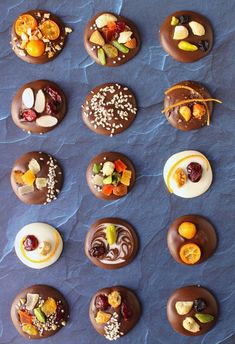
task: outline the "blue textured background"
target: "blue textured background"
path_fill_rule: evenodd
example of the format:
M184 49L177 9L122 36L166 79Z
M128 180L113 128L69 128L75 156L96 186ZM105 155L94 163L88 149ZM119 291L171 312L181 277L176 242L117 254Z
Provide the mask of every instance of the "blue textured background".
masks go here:
M12 299L19 290L32 284L43 283L57 287L66 295L71 307L71 321L66 328L53 337L39 343L58 344L102 344L108 342L95 332L88 319L88 307L91 296L99 288L119 284L133 288L139 294L143 307L143 315L140 322L130 334L118 341L123 344L235 344L235 307L234 283L235 279L234 240L235 171L234 167L235 123L235 105L234 101L235 75L234 59L235 55L235 2L227 0L144 0L60 0L39 1L0 0L0 199L1 213L0 262L0 343L22 344L24 340L18 335L10 321L9 312ZM65 48L56 60L45 65L30 65L18 59L10 49L10 27L19 14L33 8L52 10L74 29ZM106 10L121 13L134 21L140 30L143 48L135 59L120 67L109 69L98 66L88 57L83 45L83 30L87 21L97 12ZM26 82L43 78L47 78L60 84L68 96L69 110L66 118L56 130L43 136L29 136L16 127L11 120L10 111L11 100L17 89ZM113 81L125 84L132 88L138 97L139 109L138 116L129 130L113 138L98 136L85 127L82 121L80 107L88 91L100 83ZM64 168L65 182L63 190L58 200L46 206L26 206L17 199L11 189L9 179L10 170L15 159L29 150L42 150L56 156ZM109 216L118 216L129 221L135 226L141 241L140 252L132 264L118 271L104 271L92 265L85 257L83 247L86 231L97 218ZM168 14L179 9L198 10L212 21L215 32L215 43L212 53L202 60L193 64L179 64L166 55L160 46L157 34L161 23ZM178 287L197 282L213 290L220 303L220 316L216 327L203 337L185 338L175 333L167 322L165 309L168 296ZM210 89L213 95L223 100L223 105L216 105L211 126L195 132L179 132L172 128L160 113L164 90L171 85L185 79L203 81ZM219 246L214 256L200 266L190 267L179 265L169 255L166 245L166 232L169 224L174 218L189 213L196 213L206 216L216 227L219 238ZM105 150L115 150L127 154L135 164L138 178L134 189L126 198L109 203L94 198L88 189L85 179L86 168L91 157ZM199 198L186 200L169 195L165 188L162 176L163 165L170 155L185 149L195 149L205 153L210 160L214 170L214 182L209 192ZM38 271L27 268L19 262L15 255L13 245L16 233L24 225L35 221L45 221L57 227L63 234L65 245L62 258L50 268Z

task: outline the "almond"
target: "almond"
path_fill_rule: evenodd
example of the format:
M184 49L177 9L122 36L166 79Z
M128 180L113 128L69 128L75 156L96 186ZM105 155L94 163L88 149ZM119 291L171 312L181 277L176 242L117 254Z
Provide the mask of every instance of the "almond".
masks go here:
M90 43L91 42L98 45L103 46L105 43L105 41L101 34L97 29L96 31L94 31L91 35L89 41L90 39Z
M108 24L110 22L116 22L117 20L117 18L113 15L109 13L105 13L101 15L95 20L96 25L98 28L102 28Z
M123 31L125 32L121 32L118 38L118 42L124 44L129 41L132 35L132 31Z
M22 101L25 106L30 109L31 108L33 107L34 103L34 93L32 89L31 88L27 88L23 91L22 96Z
M34 108L37 113L42 113L44 111L46 102L45 94L44 94L43 90L40 89L37 93L36 97L35 104Z
M185 26L181 25L180 25L175 27L174 32L173 39L176 40L180 40L184 39L188 37L189 33L188 29Z
M36 119L36 124L42 127L51 127L55 126L58 122L58 119L55 117L48 115L44 116L42 116Z
M206 33L204 26L201 24L195 21L191 21L189 24L190 27L194 35L198 36L202 36L205 35L205 31Z
M137 45L137 41L136 38L132 38L132 39L126 42L125 45L127 48L131 49L135 49Z

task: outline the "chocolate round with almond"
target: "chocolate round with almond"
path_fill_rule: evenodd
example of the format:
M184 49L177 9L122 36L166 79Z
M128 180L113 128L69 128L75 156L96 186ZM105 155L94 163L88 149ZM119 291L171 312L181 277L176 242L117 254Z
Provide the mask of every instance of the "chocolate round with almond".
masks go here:
M212 329L215 324L217 320L219 311L217 302L215 298L211 292L205 288L198 286L186 286L175 290L169 299L167 305L167 314L168 320L171 325L175 331L183 335L190 336L196 336L204 334Z
M177 11L166 18L160 29L160 41L164 50L176 60L180 62L193 62L198 60L209 54L213 45L213 32L211 24L206 17L198 13L190 11Z
M127 62L136 56L140 48L140 37L137 29L133 22L126 18L109 12L102 12L94 16L88 23L84 32L84 41L85 49L95 62L104 66L113 67L119 66Z
M140 303L137 297L134 292L127 288L120 286L116 286L108 288L104 288L96 292L92 299L90 303L89 314L91 322L96 331L107 339L111 341L116 340L125 335L137 324L141 315L141 308Z
M33 81L22 86L17 92L13 99L11 108L12 118L16 125L23 130L32 133L41 134L53 130L63 119L67 110L66 98L64 93L58 85L53 82L46 80L36 80L38 81Z
M36 64L40 64L48 62L52 60L58 56L64 47L67 36L72 30L64 25L59 18L50 12L36 9L21 14L13 24L11 32L11 44L13 50L18 57L26 62Z
M122 132L130 126L136 117L137 109L136 100L134 94L125 86L116 83L106 83L94 88L88 95L82 107L82 114L83 120L87 127L96 133L104 135L113 136Z
M105 200L115 200L125 196L129 193L134 185L135 181L135 171L133 163L124 155L120 153L114 152L105 152L100 154L93 158L89 164L87 169L86 176L87 182L91 192L98 198Z
M208 220L201 216L197 215L186 215L178 218L173 221L169 228L167 236L167 240L168 248L173 258L179 263L187 265L198 264L203 262L207 260L214 252L217 246L217 236L215 230L213 226ZM192 249L199 247L200 257L199 256L194 259L189 256L183 262L182 257L183 251L181 251L181 248L189 244L193 244ZM190 247L189 246L188 254L190 254Z
M11 174L11 183L13 190L18 198L23 202L27 204L46 204L57 199L63 184L63 177L62 170L56 159L46 153L40 152L28 152L19 158L14 164Z
M86 236L85 245L85 252L88 258L96 265L102 268L109 269L117 269L127 265L133 260L138 250L138 239L136 234L132 226L127 222L121 219L117 218L102 218L94 223L90 228Z
M56 333L67 324L69 317L69 307L67 302L62 294L54 288L46 285L34 285L22 291L17 295L13 301L11 308L11 318L13 323L19 334L28 339L41 339L49 337Z

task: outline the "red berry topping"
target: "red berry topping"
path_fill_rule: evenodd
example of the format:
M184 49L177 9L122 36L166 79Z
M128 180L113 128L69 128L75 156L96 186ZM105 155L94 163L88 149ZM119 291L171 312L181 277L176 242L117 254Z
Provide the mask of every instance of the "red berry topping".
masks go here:
M47 87L43 90L48 94L49 94L52 99L56 102L61 103L62 101L61 95L58 92L58 91L51 87Z
M23 246L26 251L31 251L35 250L38 246L39 242L38 244L38 239L33 235L28 235L25 239L23 243Z
M61 307L63 306L58 305L56 311L55 321L56 323L60 323L64 320L65 312L63 308Z
M105 310L109 307L108 298L106 295L102 294L101 294L97 296L95 300L95 305L98 310Z
M125 321L126 321L130 319L132 315L132 311L129 306L128 306L126 302L122 302L121 307L121 313Z
M125 22L120 22L122 21L116 23L116 30L119 34L120 33L124 31L126 26Z
M89 250L89 252L92 257L99 258L105 255L106 251L106 249L104 245L102 244L94 246Z
M191 162L187 167L188 176L191 181L195 183L197 182L201 179L202 173L202 167L199 163L195 162Z
M29 122L32 122L36 120L37 116L36 112L35 111L31 109L26 109L28 110L24 110L22 114L22 115L24 119L25 120Z
M58 103L56 101L52 100L50 100L50 101L46 103L46 111L49 115L53 115L57 114L58 110Z

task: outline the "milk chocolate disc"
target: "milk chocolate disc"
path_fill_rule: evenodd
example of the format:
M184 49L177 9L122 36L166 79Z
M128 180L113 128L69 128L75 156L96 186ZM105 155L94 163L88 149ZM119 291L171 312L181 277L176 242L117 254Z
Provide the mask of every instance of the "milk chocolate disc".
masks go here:
M141 307L139 301L137 297L131 290L124 287L118 286L113 286L115 287L106 288L99 290L93 297L90 303L89 314L91 322L96 331L110 341L115 340L125 335L135 326L139 319L141 314Z
M67 34L73 31L69 28L66 28L59 18L50 12L36 9L23 13L17 18L12 27L11 38L12 49L19 58L29 63L39 64L48 62L57 57L62 50L65 44Z
M135 170L133 165L131 161L124 155L120 153L114 152L105 152L98 155L92 159L88 166L86 174L87 182L90 189L93 194L98 198L106 200L115 200L126 195L132 188L135 182Z
M119 66L127 62L134 57L138 53L140 46L140 39L138 31L133 22L126 18L109 12L102 12L94 16L88 23L84 32L84 42L85 48L90 56L95 60L95 62L104 66L113 67Z
M22 291L15 297L11 307L11 318L15 327L20 334L27 339L41 339L49 337L53 335L66 325L69 317L69 307L63 295L59 291L52 287L45 285L34 285Z
M195 12L189 11L177 11L166 18L162 25L160 29L160 39L163 49L176 60L180 62L193 62L198 60L209 54L212 48L213 44L213 31L210 23L207 18Z
M66 113L67 107L65 94L59 87L59 86L52 82L47 80L38 80L26 84L19 89L13 99L11 108L12 118L15 124L20 128L27 132L41 134L53 130L63 119Z
M27 204L46 204L56 199L62 187L63 181L63 177L61 168L56 160L52 156L42 152L29 152L20 157L14 164L11 174L11 184L14 192L21 201Z
M136 100L134 94L125 86L116 83L107 83L96 87L89 93L82 107L82 114L83 120L87 127L96 133L111 136L121 133L129 127L135 119L137 111L136 104Z
M136 234L134 230L130 224L123 220L118 218L104 218L97 221L92 225L87 234L85 242L85 252L88 258L96 265L102 268L109 269L117 269L129 264L134 258L138 250L138 239ZM111 241L107 238L112 235L116 238Z
M204 288L199 286L188 286L176 289L169 299L167 305L167 314L168 320L174 330L183 335L190 336L196 336L204 334L210 330L215 324L218 317L218 307L217 302L215 298L211 293L211 292Z
M203 262L207 260L214 252L216 248L217 244L217 238L215 230L212 224L208 220L201 216L197 215L186 215L178 218L173 221L169 228L167 236L167 242L169 250L174 259L178 262L183 264L190 265L190 259L187 263L183 262L180 256L180 250L183 245L194 243L200 248L201 256L199 260L192 264L198 264ZM184 232L179 233L180 225L185 224L187 229L187 223L195 225L196 229L195 236L189 232L187 230L184 236Z

